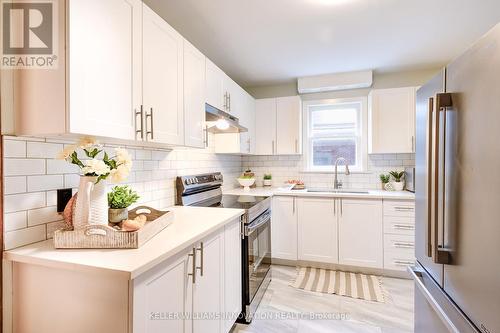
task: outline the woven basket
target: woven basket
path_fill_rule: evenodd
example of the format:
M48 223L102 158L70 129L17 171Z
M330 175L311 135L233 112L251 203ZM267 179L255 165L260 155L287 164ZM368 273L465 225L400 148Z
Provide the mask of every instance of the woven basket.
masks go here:
M149 207L144 206L140 206L129 212L129 219L133 219L139 215L145 215L147 219L146 223L142 228L137 231L131 232L121 231L109 226L101 225L88 225L82 228L71 230L57 230L54 234L54 247L60 249L66 248L79 249L89 248L96 249L133 249L138 248L148 241L154 236L168 226L173 221L174 213L170 211L159 211Z

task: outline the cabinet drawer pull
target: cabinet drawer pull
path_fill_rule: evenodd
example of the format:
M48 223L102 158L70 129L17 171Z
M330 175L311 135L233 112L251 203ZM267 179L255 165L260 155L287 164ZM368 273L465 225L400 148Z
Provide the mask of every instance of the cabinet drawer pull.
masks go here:
M414 230L414 226L410 225L394 224L393 227L393 229L400 230Z
M395 248L414 248L414 244L413 243L399 242L394 242L393 245Z
M394 207L395 211L414 211L414 208L412 207Z
M192 253L188 254L189 257L192 257L192 273L187 273L189 274L187 275L192 277L192 284L195 284L196 282L196 250L194 247L192 250Z
M154 123L153 114L153 109L151 106L150 111L150 112L148 115L146 112L146 138L149 133L151 137L151 140L154 140L154 136L153 121ZM150 130L147 129L147 121L148 117L150 120Z
M394 265L403 266L407 266L414 265L415 263L414 261L406 260L394 260L393 263Z

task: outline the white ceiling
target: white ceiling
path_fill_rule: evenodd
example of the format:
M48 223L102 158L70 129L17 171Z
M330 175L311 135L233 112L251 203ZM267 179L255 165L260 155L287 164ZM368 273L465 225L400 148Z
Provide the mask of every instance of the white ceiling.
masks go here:
M496 23L500 21L500 0L144 0L186 38L196 46L243 87L289 82L301 76L371 69L381 72L433 68L443 65L458 55Z

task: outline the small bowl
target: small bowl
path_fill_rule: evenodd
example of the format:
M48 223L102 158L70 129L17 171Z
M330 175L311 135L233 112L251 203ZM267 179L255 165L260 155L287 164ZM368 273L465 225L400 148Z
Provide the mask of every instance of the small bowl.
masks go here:
M255 178L239 178L237 179L240 185L243 186L245 191L249 191L251 186L255 183Z

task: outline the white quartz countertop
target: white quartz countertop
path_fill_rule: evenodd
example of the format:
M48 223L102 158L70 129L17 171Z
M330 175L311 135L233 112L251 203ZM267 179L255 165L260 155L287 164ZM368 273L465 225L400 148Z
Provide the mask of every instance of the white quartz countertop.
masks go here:
M121 272L128 275L130 279L133 279L156 265L160 262L173 256L212 233L243 214L245 210L237 209L190 207L173 206L166 209L174 212L174 218L171 224L138 249L55 249L51 240L36 243L4 252L4 259L11 261L42 265L53 267L73 269L103 269Z
M246 191L242 188L238 188L224 191L224 194L235 195L244 195L267 196L279 195L282 196L298 196L321 197L332 197L355 198L371 198L384 199L407 200L414 200L415 196L414 193L406 191L392 191L372 190L352 189L352 191L358 192L362 191L367 193L354 193L344 192L338 193L329 192L325 188L325 192L311 192L307 189L303 190L289 190L282 187L258 187L254 188L251 188L250 191ZM344 189L340 191L349 191L349 189Z

